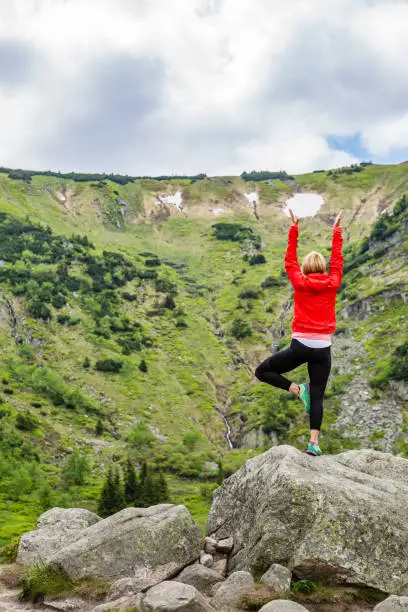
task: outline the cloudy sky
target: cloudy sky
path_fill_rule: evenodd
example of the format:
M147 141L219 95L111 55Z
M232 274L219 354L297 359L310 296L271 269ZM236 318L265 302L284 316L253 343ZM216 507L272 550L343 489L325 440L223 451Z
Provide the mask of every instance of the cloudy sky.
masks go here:
M253 169L285 169L291 173L344 165L360 159L391 163L408 160L408 0L0 0L0 165L23 168L118 172L133 174L189 173L234 174Z

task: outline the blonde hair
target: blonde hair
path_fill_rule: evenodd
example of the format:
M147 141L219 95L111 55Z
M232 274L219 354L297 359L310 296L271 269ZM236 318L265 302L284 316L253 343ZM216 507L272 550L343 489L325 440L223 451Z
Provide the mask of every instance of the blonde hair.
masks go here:
M313 251L304 257L301 267L301 271L305 276L312 273L325 273L326 269L326 264L325 260L319 252Z

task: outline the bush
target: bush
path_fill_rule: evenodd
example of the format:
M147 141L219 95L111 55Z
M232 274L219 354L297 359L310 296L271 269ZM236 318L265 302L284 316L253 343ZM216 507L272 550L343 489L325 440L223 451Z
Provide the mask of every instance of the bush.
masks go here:
M147 364L145 360L146 359L142 359L138 367L140 371L146 373L148 370Z
M36 418L28 412L23 413L19 412L16 418L16 427L22 431L32 431L38 426L38 422Z
M252 335L252 329L249 323L242 319L238 318L233 321L231 328L231 332L234 337L238 339L241 339Z
M394 356L391 363L391 370L390 374L393 379L408 382L408 339L404 344L400 345L395 351Z
M309 580L299 580L301 581L294 582L292 586L292 591L294 592L306 594L311 594L315 592L317 588L317 585L313 582Z
M238 297L241 299L258 299L260 295L260 291L257 288L253 287L248 287L244 289L239 293Z
M277 278L272 276L268 276L261 284L262 289L266 289L272 287L276 287L285 286L286 284L285 280L281 278Z
M252 255L249 259L249 265L255 265L262 264L266 263L266 259L264 255L259 253Z
M67 459L66 464L62 472L62 475L65 481L69 485L81 486L85 484L87 476L91 473L91 467L87 457L81 454L77 451L74 451Z
M115 360L111 358L102 360L98 360L95 365L96 370L104 372L109 372L118 373L122 369L123 365L123 361Z
M5 546L0 549L0 561L4 560L6 562L10 563L14 563L16 559L20 541L20 537L16 537L9 544Z
M46 321L51 319L52 315L51 311L45 303L37 301L30 301L28 304L28 310L31 315L36 318Z
M47 595L57 595L62 592L71 591L73 587L73 583L71 579L64 574L51 569L43 564L38 564L26 569L23 575L22 582L22 586L23 590L21 596L23 600L31 599L35 601Z

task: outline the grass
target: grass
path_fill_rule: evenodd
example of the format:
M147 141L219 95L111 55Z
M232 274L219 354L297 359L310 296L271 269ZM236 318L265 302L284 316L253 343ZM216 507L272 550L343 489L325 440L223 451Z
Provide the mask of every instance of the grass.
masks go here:
M101 601L107 594L111 584L95 579L85 579L78 581L73 581L65 574L42 564L38 564L26 569L23 574L21 581L22 590L21 597L22 600L40 601L46 597L61 598L68 596L77 596L87 600L96 601Z
M243 596L240 603L242 609L250 611L260 610L262 606L277 599L291 600L305 606L306 608L315 612L326 610L329 603L333 612L344 610L344 605L359 605L374 606L387 597L383 592L369 587L361 587L337 585L320 582L312 583L315 587L312 593L303 593L296 589L296 581L290 590L278 593L267 587L259 585L252 591Z

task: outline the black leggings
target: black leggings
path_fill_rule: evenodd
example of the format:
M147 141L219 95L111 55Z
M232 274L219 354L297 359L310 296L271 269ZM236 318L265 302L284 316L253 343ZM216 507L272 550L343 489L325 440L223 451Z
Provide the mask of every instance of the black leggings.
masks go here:
M307 362L310 381L310 398L311 402L310 417L310 429L320 430L323 416L323 400L324 394L331 368L331 350L330 346L325 348L310 348L293 338L290 347L273 355L260 364L256 369L255 374L259 380L288 391L292 383L280 374L290 371Z

